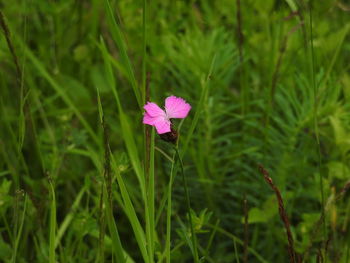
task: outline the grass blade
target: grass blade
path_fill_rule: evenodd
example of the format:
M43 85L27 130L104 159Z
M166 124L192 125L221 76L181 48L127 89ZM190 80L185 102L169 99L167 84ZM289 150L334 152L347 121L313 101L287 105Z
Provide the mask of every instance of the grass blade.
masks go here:
M192 249L193 256L194 258L194 262L199 262L198 252L197 247L197 243L196 236L194 230L193 222L191 213L191 209L189 193L188 189L187 180L184 173L184 169L181 157L177 148L175 148L176 154L180 164L180 169L182 176L183 184L185 192L188 215L191 233Z
M209 91L209 84L210 80L213 70L216 58L215 54L214 56L211 63L211 64L207 77L205 81L203 81L201 93L200 97L194 117L191 125L186 137L184 145L180 156L181 156L181 159L185 153L186 152L189 145L189 143L192 137L197 124L200 116L204 107L204 103L205 99L206 98Z
M142 103L140 94L135 77L131 62L127 54L125 43L124 39L123 38L122 33L115 19L109 0L105 0L105 7L107 15L107 20L109 25L113 40L114 40L120 52L121 59L123 63L127 73L128 80L129 80L132 87L138 104L140 108L141 109L142 109L143 103Z
M171 226L172 198L172 185L174 180L175 174L175 170L176 162L174 161L173 162L172 163L169 181L167 192L167 207L166 236L165 252L166 262L169 263L171 262ZM173 158L173 160L174 160L176 155L174 153Z
M22 232L24 223L25 217L27 206L27 202L28 198L26 193L25 195L24 203L24 207L23 210L20 224L15 241L15 244L13 250L14 250L11 263L12 262L15 263L16 261L18 247Z
M123 110L120 100L118 92L116 88L115 80L110 62L108 58L108 52L103 40L101 38L101 49L104 59L105 66L107 75L107 80L116 100L119 116L120 123L125 144L134 170L139 182L143 198L146 200L146 189L145 180L141 163L139 158L135 140L132 133L128 119Z
M141 252L144 262L149 262L149 257L147 252L145 235L137 216L133 205L123 179L119 172L117 165L113 156L111 156L112 166L115 172L117 180L120 190L124 203L125 207L125 212L133 229L135 237Z
M104 187L104 200L106 207L106 215L109 232L111 236L113 247L113 251L116 257L116 262L126 262L126 256L123 250L119 234L113 215L112 208L110 207L110 203L108 200L106 187Z
M149 171L148 192L148 216L146 213L146 217L148 217L148 222L147 233L148 251L150 259L150 262L154 262L154 254L155 232L155 209L154 205L155 199L155 192L154 171L154 148L155 134L154 129L152 129L151 136L150 150Z
M55 256L55 249L56 229L56 206L55 191L50 178L49 181L51 193L51 199L52 197L50 208L50 215L49 234L50 232L49 239L49 263L55 263L56 261Z
M98 89L97 88L98 102L98 106L100 121L102 125L104 136L104 142L105 160L103 181L102 188L101 197L106 208L106 214L107 222L113 245L113 251L117 259L117 262L126 262L126 256L123 249L116 224L113 215L112 201L111 188L111 180L110 176L111 172L110 165L111 165L109 143L107 135L106 127L104 121L104 117L102 105ZM100 242L104 242L104 226L102 230L103 234L100 233ZM103 251L100 251L101 255L100 254L102 261L104 257ZM99 248L103 250L103 245ZM104 207L99 207L102 209Z
M80 191L74 201L72 205L69 213L67 214L59 228L57 234L55 241L55 247L56 249L61 240L68 227L72 221L74 217L75 213L79 206L82 198L86 190L86 189L85 185Z
M73 102L62 88L50 75L47 71L44 66L34 54L26 47L24 43L21 43L25 52L26 55L32 63L36 69L48 82L57 93L71 110L72 110L84 127L96 144L99 145L99 140L96 134L91 127L82 114L78 109Z
M115 172L117 180L123 200L124 204L124 211L126 214L133 229L135 237L140 249L142 255L145 262L148 262L148 257L146 245L146 240L145 235L137 216L129 194L126 187L123 179L119 172L119 169L113 155L110 155L112 167ZM115 224L112 211L108 211L111 207L110 208L110 203L108 200L107 212L107 221L110 231L117 231L116 224ZM103 120L103 110L102 105L100 99L99 92L98 94L98 100L99 100L98 104L100 119ZM116 233L112 239L114 238L116 244L121 248L121 245L118 233ZM105 194L103 195L108 199L108 195ZM106 146L110 152L109 145L107 146ZM106 189L106 193L108 194L108 189ZM109 77L113 77L111 74Z

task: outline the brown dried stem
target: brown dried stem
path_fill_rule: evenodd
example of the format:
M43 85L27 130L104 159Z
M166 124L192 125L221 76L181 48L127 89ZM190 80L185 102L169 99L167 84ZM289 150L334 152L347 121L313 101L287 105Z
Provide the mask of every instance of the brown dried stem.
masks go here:
M14 63L16 68L17 74L17 79L20 84L21 82L21 77L22 75L21 70L19 64L18 58L15 51L14 47L11 40L11 35L3 14L1 10L0 11L0 25L4 32L4 33L7 43L9 49L13 58Z
M105 258L104 257L104 241L106 224L104 208L103 204L104 202L104 188L106 184L107 192L107 197L109 208L112 208L112 175L110 163L110 154L109 137L108 128L105 122L104 114L102 116L101 123L103 131L104 147L104 168L103 175L104 179L102 180L101 189L99 208L99 221L100 225L99 240L99 258L100 262L104 262Z
M269 174L262 165L259 165L259 170L264 177L265 181L267 182L275 193L278 201L279 211L280 217L284 224L284 226L286 230L288 242L288 250L290 261L291 263L295 263L296 261L296 254L294 248L294 244L293 237L291 232L289 220L286 212L284 206L283 200L281 194L279 190L275 185Z

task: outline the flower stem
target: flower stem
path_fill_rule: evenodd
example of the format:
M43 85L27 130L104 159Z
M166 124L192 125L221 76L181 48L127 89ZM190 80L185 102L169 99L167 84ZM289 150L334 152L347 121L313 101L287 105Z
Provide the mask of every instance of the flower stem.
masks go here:
M174 153L170 176L168 189L167 206L167 216L166 235L166 263L171 263L171 247L170 249L171 241L171 218L172 196L172 186L174 179L174 174L176 174L175 169L176 164L175 157L176 156Z
M181 171L185 193L187 206L189 221L191 234L192 244L192 249L194 260L195 263L199 262L198 252L197 248L196 237L194 231L192 219L191 210L190 200L189 195L187 183L187 180L185 176L183 167L183 163L181 158L177 147L174 147L180 164Z

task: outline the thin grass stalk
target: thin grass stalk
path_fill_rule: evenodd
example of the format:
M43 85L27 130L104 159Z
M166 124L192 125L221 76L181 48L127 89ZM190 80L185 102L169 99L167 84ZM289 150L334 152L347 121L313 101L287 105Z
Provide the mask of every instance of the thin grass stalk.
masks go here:
M233 239L234 249L235 256L236 262L236 263L240 263L238 251L236 241L237 240Z
M203 110L205 101L209 93L210 79L212 78L212 74L214 67L214 66L216 59L216 55L215 53L211 62L210 68L205 80L200 84L202 84L202 88L199 100L196 111L194 115L193 120L189 129L186 136L185 142L182 149L181 156L182 158L186 152L195 129Z
M118 111L119 115L119 119L125 144L127 149L128 155L129 153L131 163L135 171L138 181L139 181L143 200L147 200L146 193L146 181L144 176L144 172L138 154L138 152L135 140L132 134L131 128L126 115L124 112L118 92L116 86L116 82L112 67L111 68L110 60L108 60L108 52L105 43L101 37L101 49L104 59L105 67L107 75L107 81L111 88L116 101Z
M104 140L104 166L102 187L102 191L101 196L103 199L103 205L105 208L102 212L106 211L105 216L112 241L113 247L112 252L115 254L117 262L121 262L122 263L126 261L126 257L121 242L115 220L113 216L112 197L112 191L111 193L112 183L111 162L113 159L113 155L110 154L109 139L106 125L104 119L103 109L100 97L99 90L97 89L98 106L99 116L101 124L103 130ZM104 238L100 241L104 242ZM111 184L107 187L106 184ZM100 236L101 240L103 238ZM103 247L100 248L103 250ZM106 182L109 181L109 183Z
M176 158L175 160L176 153L174 153L171 169L168 187L167 192L167 209L166 228L166 245L165 243L166 248L165 249L166 263L171 263L171 222L172 202L172 185L174 180L175 174Z
M27 91L24 90L23 73L20 67L19 62L13 43L12 43L10 31L7 24L4 15L0 9L0 24L4 32L5 38L13 60L16 70L16 79L20 88L20 112L18 129L19 133L19 151L23 150L22 149L25 135L25 127L28 126L32 129L32 123L25 124L26 120L31 122L32 119L30 115L29 118L26 118L30 112L29 105L27 102ZM25 32L26 30L26 22L25 24ZM17 184L16 187L20 187ZM23 65L24 67L24 62Z
M112 191L112 182L111 161L110 152L109 139L109 135L108 128L106 124L104 115L102 112L102 123L104 143L104 172L104 179L103 177L104 182L101 187L105 186L107 191L107 203L108 201L107 209L110 209L110 212L113 216L113 212ZM104 232L105 222L103 217L103 232ZM101 233L103 234L103 239L101 240L104 244L104 233ZM103 245L102 244L102 249L104 249ZM103 250L102 253L104 254ZM104 196L103 194L102 197Z
M123 35L117 22L114 16L112 8L110 4L109 0L105 0L105 8L107 16L107 20L109 24L112 37L116 44L120 53L120 57L123 64L127 73L128 80L129 80L134 92L139 108L142 109L142 99L140 93L140 91L137 86L137 82L135 77L133 68L129 57L127 53L127 49L125 43Z
M56 261L55 249L56 229L56 206L55 191L51 180L49 177L49 182L51 194L51 199L52 197L50 208L50 214L49 233L49 263L55 263Z
M105 185L104 184L104 180L103 180L101 185L101 189L99 207L99 243L98 247L99 253L98 252L97 262L103 263L104 261L104 246L105 230L106 226L104 210L104 189Z
M316 263L323 263L324 261L323 254L322 256L322 251L319 249L318 248L316 259Z
M278 81L281 67L284 55L287 49L288 40L290 36L302 26L302 22L292 28L283 38L280 45L279 49L279 53L276 65L273 72L271 80L270 89L267 107L267 110L265 114L265 123L264 125L265 129L265 134L264 143L266 148L264 149L267 149L268 141L268 128L270 124L270 115L271 115L274 104L274 99L276 91Z
M35 176L36 174L43 175L44 173L42 158L39 148L37 140L36 133L28 97L28 91L25 87L23 79L23 70L21 69L19 60L15 50L10 31L4 15L0 9L0 26L4 32L5 38L13 60L16 70L16 76L17 84L20 89L20 94L19 98L20 102L20 110L18 128L18 143L17 145L18 155L23 155L23 160L27 163L35 161L38 169L32 172ZM27 137L27 149L30 149L30 157L25 158L22 152L25 137ZM16 185L16 189L20 187L19 179L15 177L14 181ZM26 32L26 21L24 31ZM23 67L24 69L24 62Z
M182 174L183 185L185 193L187 209L188 211L188 217L190 226L192 245L192 251L195 263L199 262L198 251L197 246L197 242L194 230L191 212L192 208L191 210L190 200L187 182L186 175L185 177L183 163L181 158L177 147L174 147L176 152L177 157L179 161L181 174Z
M243 66L244 57L243 56L243 50L244 36L242 30L242 17L241 6L241 2L240 0L236 0L236 13L237 29L236 27L237 40L239 55L239 59L240 63L239 70L240 88L241 92L241 104L242 108L241 110L243 115L246 113L247 109L247 105L248 97L247 99L248 93L245 83L244 82L245 78L244 74L245 72Z
M146 33L147 33L146 29L147 11L147 0L143 0L143 23L142 27L143 31L143 40L142 71L142 100L145 105L150 99L150 91L149 87L150 81L150 76L149 71L146 75L147 70L146 66L147 52L146 54L147 38ZM151 129L152 128L147 125L145 125L145 134L144 132L145 138L145 172L147 178L149 166L150 142L150 133Z
M307 50L307 32L304 13L303 7L304 3L303 2L305 1L301 1L299 4L298 8L299 9L295 10L296 14L298 17L299 23L302 24L302 29L301 27L303 42L304 50Z
M346 193L350 188L350 181L348 181L343 187L339 193L333 198L331 198L327 204L326 204L324 209L325 213L321 213L320 217L314 226L312 232L310 236L310 241L308 246L303 254L302 258L303 258L302 262L304 262L308 259L310 250L312 246L312 244L316 237L325 219L325 217L327 213L329 210L328 208L334 203L340 200Z
M15 246L15 238L18 232L18 228L19 214L19 208L20 196L19 191L16 191L16 193L14 202L13 213L13 217L12 215L13 221L11 225L12 231L12 232L10 236L12 240L13 246L14 248Z
M115 79L110 62L107 58L108 56L108 52L102 38L101 40L101 49L104 59L108 80L116 100L119 114L119 118L123 134L124 139L130 159L140 185L142 196L145 206L145 214L148 214L147 190L145 177L143 172L141 163L139 159L136 145L126 116L123 110L116 87ZM136 240L141 252L144 262L148 262L149 258L147 250L147 244L144 230L139 221L122 177L119 172L112 154L112 161L114 169L116 169L116 174L118 183L125 207L125 212L133 229ZM115 223L110 224L108 221L108 225L116 229ZM119 236L116 238L116 242L120 243ZM146 219L148 222L148 218L146 215Z
M104 207L105 199L105 180L104 176L100 179L102 179L100 194L99 211L99 230L98 257L96 258L97 262L99 262L103 263L104 261L104 243L106 224ZM98 88L97 90L98 106L100 121L103 131L104 146L105 158L104 167L106 167L107 154L106 147L106 136L104 118L101 100Z
M5 231L5 229L8 234L8 238L11 243L11 244L15 245L15 237L14 237L12 232L13 230L8 221L9 218L7 217L3 214L2 213L1 219L3 220L4 224L4 228L3 228L4 230L2 231Z
M150 262L154 262L154 233L155 229L154 200L154 131L151 126L145 125L144 129L145 147L145 159L144 168L145 180L147 184L147 199L144 201L148 203L145 206L146 229L146 233L148 254ZM144 80L146 67L145 60L146 58L144 53L142 69L143 86L144 84L143 93L142 91L144 103L150 100L150 91L149 87L150 81L150 76L148 73L147 79ZM144 39L145 37L145 30L144 32ZM145 38L144 43L145 45Z
M214 239L214 237L217 232L217 226L219 225L220 221L218 218L215 224L216 228L213 228L212 232L209 238L208 243L205 249L204 258L207 258L209 256L209 252Z
M104 195L104 199L106 207L106 215L109 231L112 241L113 248L112 250L116 257L116 262L120 262L122 263L126 261L126 257L124 252L123 249L119 235L119 234L113 215L112 211L112 207L110 207L110 203L107 199L106 195ZM107 188L104 188L104 191L107 192Z
M325 254L326 256L331 242L333 240L332 235L332 233L330 233L328 238L325 243L325 249L324 247L325 251ZM333 234L336 235L336 233ZM336 246L335 244L334 246Z
M101 49L104 59L107 76L107 80L111 88L116 100L119 115L119 119L122 130L124 140L131 162L140 185L141 192L145 207L145 214L148 215L147 189L146 182L142 166L138 156L138 150L127 118L122 107L118 92L116 88L116 82L110 62L108 59L108 52L104 43L103 39L101 39ZM141 252L144 262L148 262L149 258L147 248L147 244L145 234L136 214L136 212L125 184L123 178L120 173L113 155L111 155L111 160L116 176L122 198L125 206L124 210L133 229L134 235ZM107 210L108 225L111 230L115 229L117 232L117 229L112 215L109 216ZM117 246L121 246L119 236L115 236ZM147 216L145 220L149 220Z
M55 243L55 247L57 250L57 247L60 242L60 241L64 235L70 224L73 220L81 201L84 194L87 189L87 188L84 184L84 186L77 195L70 209L70 212L67 214L59 228L57 232Z
M117 164L115 159L113 155L111 155L111 159L113 167L119 187L120 192L123 200L124 205L123 207L125 212L132 227L135 238L140 250L143 259L145 263L147 263L149 259L147 248L147 244L145 234L143 229L138 219L136 212L125 184L123 178L119 172ZM112 213L110 216L112 220L112 224L115 225ZM108 209L107 210L107 217L109 216ZM115 227L112 225L117 231L116 226ZM145 204L148 205L147 201ZM118 242L120 243L120 239Z
M243 204L244 216L244 238L243 255L243 261L244 263L248 263L248 251L249 233L248 215L248 206L246 196L244 196Z
M164 257L166 257L166 262L169 263L171 262L171 226L172 204L172 187L174 180L175 177L178 171L178 167L177 164L178 160L176 157L176 151L175 151L172 157L167 157L171 162L172 163L171 168L169 182L166 194L165 195L164 202L167 202L166 229L166 242L165 246ZM157 149L165 156L167 156L161 149ZM160 217L160 215L162 208L163 207L160 207L158 212ZM176 148L178 147L179 139L178 137L176 144ZM180 129L182 123L181 121L179 128Z
M164 259L166 256L166 251L165 251L158 257L158 261L156 262L161 263L162 263ZM180 247L184 245L185 243L184 241L180 241L171 251L172 254L177 248L178 250L179 246L180 244Z
M269 184L271 188L275 193L278 202L279 210L280 217L284 224L286 231L288 242L288 251L289 255L290 263L296 263L296 253L294 249L294 242L290 227L290 223L286 212L284 206L283 200L280 192L276 185L274 184L272 179L269 175L269 174L262 165L259 165L259 169L260 173L264 176L265 181Z
M244 36L242 30L242 22L241 9L241 5L240 0L236 0L236 11L237 29L238 46L239 52L239 57L241 65L243 61L243 48Z
M110 154L109 141L109 137L108 128L105 122L105 119L103 115L102 118L102 124L104 136L104 156L105 160L104 167L104 177L106 184L107 192L107 196L111 206L112 208L112 175L110 163Z
M243 246L244 245L244 241L243 241L233 234L225 230L217 225L208 224L205 225L213 229L215 229L220 233L232 240L235 240L238 244ZM262 263L268 263L257 251L252 248L248 246L248 249L252 255L254 255L257 260Z
M321 152L319 135L318 120L318 87L316 82L315 71L315 60L313 40L313 27L312 4L312 0L309 3L309 19L310 41L310 65L311 83L313 90L314 104L313 111L314 129L316 140L318 161L317 165L319 177L319 183L321 198L321 214L324 215L325 211L325 201L324 192L323 177L321 171ZM323 238L325 241L327 237L327 233L325 217L323 215L322 225L323 223Z
M183 246L185 245L185 241L181 241L169 252L172 253L173 253ZM159 263L163 262L163 260L166 255L165 254L165 250L164 253L159 257L158 262Z
M148 125L144 125L145 129L144 127L145 147L145 163L144 167L145 169L146 181L148 181L149 172L150 164L150 157L151 131L151 127ZM144 101L145 105L149 100L150 102L150 73L148 72L146 81L145 85L145 97Z
M67 106L72 110L84 127L94 141L97 145L100 145L100 140L83 115L78 109L76 106L67 94L58 83L54 79L45 68L45 67L41 62L30 50L22 41L21 45L23 46L25 54L32 63L33 65L42 76L52 87L55 91L62 99Z
M155 232L155 210L154 206L155 192L154 185L155 187L154 178L154 135L155 137L154 129L152 129L151 132L149 154L149 167L147 196L147 200L146 200L148 204L146 207L146 230L147 244L148 250L149 262L154 262L154 254Z
M216 263L208 254L205 258L207 262L212 263ZM203 255L207 253L206 252L205 249L198 244L198 248L199 250ZM201 261L203 259L202 257Z
M146 233L149 262L154 262L155 221L154 200L154 134L154 130L150 126L146 125L144 129L145 151L145 161L144 168L145 180L147 184L147 199L144 201L148 203L145 205L146 228ZM143 40L142 79L142 84L141 95L143 103L146 104L150 99L150 72L146 73L147 69L147 54L146 50L147 42L147 33L146 29L147 15L147 0L143 0L143 23L142 27L143 31Z
M146 65L147 67L147 35L146 24L148 16L147 14L148 10L148 5L147 0L143 0L143 20L142 27L143 33L142 58L142 101L146 102L147 100L147 78L146 74L147 70Z
M104 169L102 183L101 187L100 206L100 222L99 245L99 249L100 263L104 262L104 245L105 229L106 225L104 209L104 189L106 186L107 192L107 200L109 204L109 207L113 208L112 203L112 179L110 163L110 159L109 140L108 131L107 127L103 113L102 114L101 119L101 123L103 131L104 147ZM99 100L100 103L100 97Z
M343 33L339 39L339 42L337 46L333 56L327 69L325 75L320 84L320 88L321 92L327 87L327 83L330 77L332 71L340 53L341 48L349 32L350 28L350 23L349 23L344 26Z
M282 60L287 48L288 40L290 36L300 28L303 24L304 23L300 23L295 26L290 30L288 32L284 37L281 43L280 49L279 50L279 54L277 62L272 78L272 80L270 92L270 106L273 107L274 102L274 98L276 91L277 83L279 76L280 69L282 64Z
M24 205L21 219L20 224L18 230L18 231L16 234L13 251L11 262L14 263L16 262L17 254L17 252L21 236L23 228L26 213L28 197L26 193L25 195L24 201ZM23 191L19 191L16 195L23 194Z
M168 187L167 186L160 201L157 207L157 211L155 217L155 225L156 229L157 227L160 222L161 216L163 215L163 211L165 208L167 204L168 191Z
M18 83L21 83L21 80L22 72L20 67L18 58L15 51L14 46L11 40L11 35L4 16L2 11L0 9L0 25L2 28L3 29L6 41L11 54L16 68L17 74L17 79Z

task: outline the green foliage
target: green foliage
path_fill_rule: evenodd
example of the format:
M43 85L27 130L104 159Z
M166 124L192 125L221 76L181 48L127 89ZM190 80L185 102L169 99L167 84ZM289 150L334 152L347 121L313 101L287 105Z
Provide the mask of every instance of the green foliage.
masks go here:
M317 262L321 252L328 262L350 263L350 211L348 187L350 175L350 115L349 34L348 7L345 1L233 1L229 0L207 1L132 1L128 0L56 1L0 1L1 15L0 58L0 262L160 262L192 262L198 250L198 262L288 262L287 238L279 214L279 204L257 168L260 163L267 169L281 193L290 223L296 252L304 258L304 262ZM150 94L150 100L161 104L168 95L184 97L193 106L190 115L183 121L174 120L174 127L179 130L178 159L172 146L162 141L154 130L148 134L142 124L143 105ZM185 191L182 174L188 186Z

